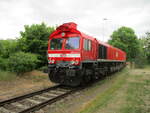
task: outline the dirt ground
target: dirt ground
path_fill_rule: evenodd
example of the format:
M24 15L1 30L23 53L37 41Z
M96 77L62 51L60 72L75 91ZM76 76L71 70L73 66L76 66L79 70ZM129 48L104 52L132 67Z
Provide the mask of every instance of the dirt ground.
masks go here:
M0 81L0 101L13 97L24 94L37 90L48 87L54 85L54 84L49 81L48 76L47 74L40 71L35 71L37 70L30 72L26 73L20 77L16 77L16 79L12 81Z

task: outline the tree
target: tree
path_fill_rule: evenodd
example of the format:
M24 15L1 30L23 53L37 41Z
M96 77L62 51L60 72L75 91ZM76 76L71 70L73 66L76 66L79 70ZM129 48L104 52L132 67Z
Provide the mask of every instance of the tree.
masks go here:
M139 52L139 42L136 35L135 34L134 30L132 28L126 27L122 27L118 29L119 30L114 31L112 35L111 34L111 39L107 42L110 44L116 47L121 49L127 53L127 60L132 62L135 59Z
M30 52L36 54L40 55L39 56L38 59L41 61L40 66L45 65L47 62L47 56L46 54L47 50L48 38L53 31L54 31L54 27L48 27L43 23L39 24L35 24L31 25L32 26L26 25L24 26L25 30L26 31L21 31L20 34L21 34L21 38L19 40L19 47L20 47L22 51L26 52Z
M143 45L144 51L146 55L148 63L150 63L150 32L147 32L145 38L144 36L141 40L143 41Z
M137 40L139 41L139 51L134 61L135 61L135 67L138 68L144 68L145 64L147 64L146 54L144 49L145 43L144 45L145 41L145 38L141 38Z

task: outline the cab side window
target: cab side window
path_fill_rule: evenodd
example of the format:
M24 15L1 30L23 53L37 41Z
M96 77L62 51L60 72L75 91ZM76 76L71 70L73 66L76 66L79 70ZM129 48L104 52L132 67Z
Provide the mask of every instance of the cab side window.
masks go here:
M89 51L91 50L91 40L85 39L84 40L84 50Z

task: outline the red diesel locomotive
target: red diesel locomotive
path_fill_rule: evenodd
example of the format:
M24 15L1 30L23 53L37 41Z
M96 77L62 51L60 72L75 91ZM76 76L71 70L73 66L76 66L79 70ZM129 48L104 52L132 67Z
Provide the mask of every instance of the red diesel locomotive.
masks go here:
M48 71L49 77L52 82L59 83L65 85L73 86L77 86L84 83L84 84L87 83L93 79L97 79L107 75L108 74L119 70L125 66L126 58L126 53L123 51L110 45L97 40L97 39L87 35L77 30L77 24L70 22L71 23L66 23L60 26L50 35L48 45Z

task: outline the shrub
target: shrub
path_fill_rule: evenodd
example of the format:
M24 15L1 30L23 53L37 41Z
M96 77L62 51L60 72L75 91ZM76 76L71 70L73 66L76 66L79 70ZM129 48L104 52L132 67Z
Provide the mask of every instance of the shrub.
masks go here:
M146 64L146 57L141 54L137 55L137 56L134 61L135 61L135 68L144 68Z
M37 58L37 55L34 54L21 52L18 52L14 54L9 57L8 62L9 71L14 72L18 73L16 74L18 75L22 73L30 71L36 68L36 63L37 63L39 62Z
M1 57L0 58L0 70L7 70L7 68L8 60Z

